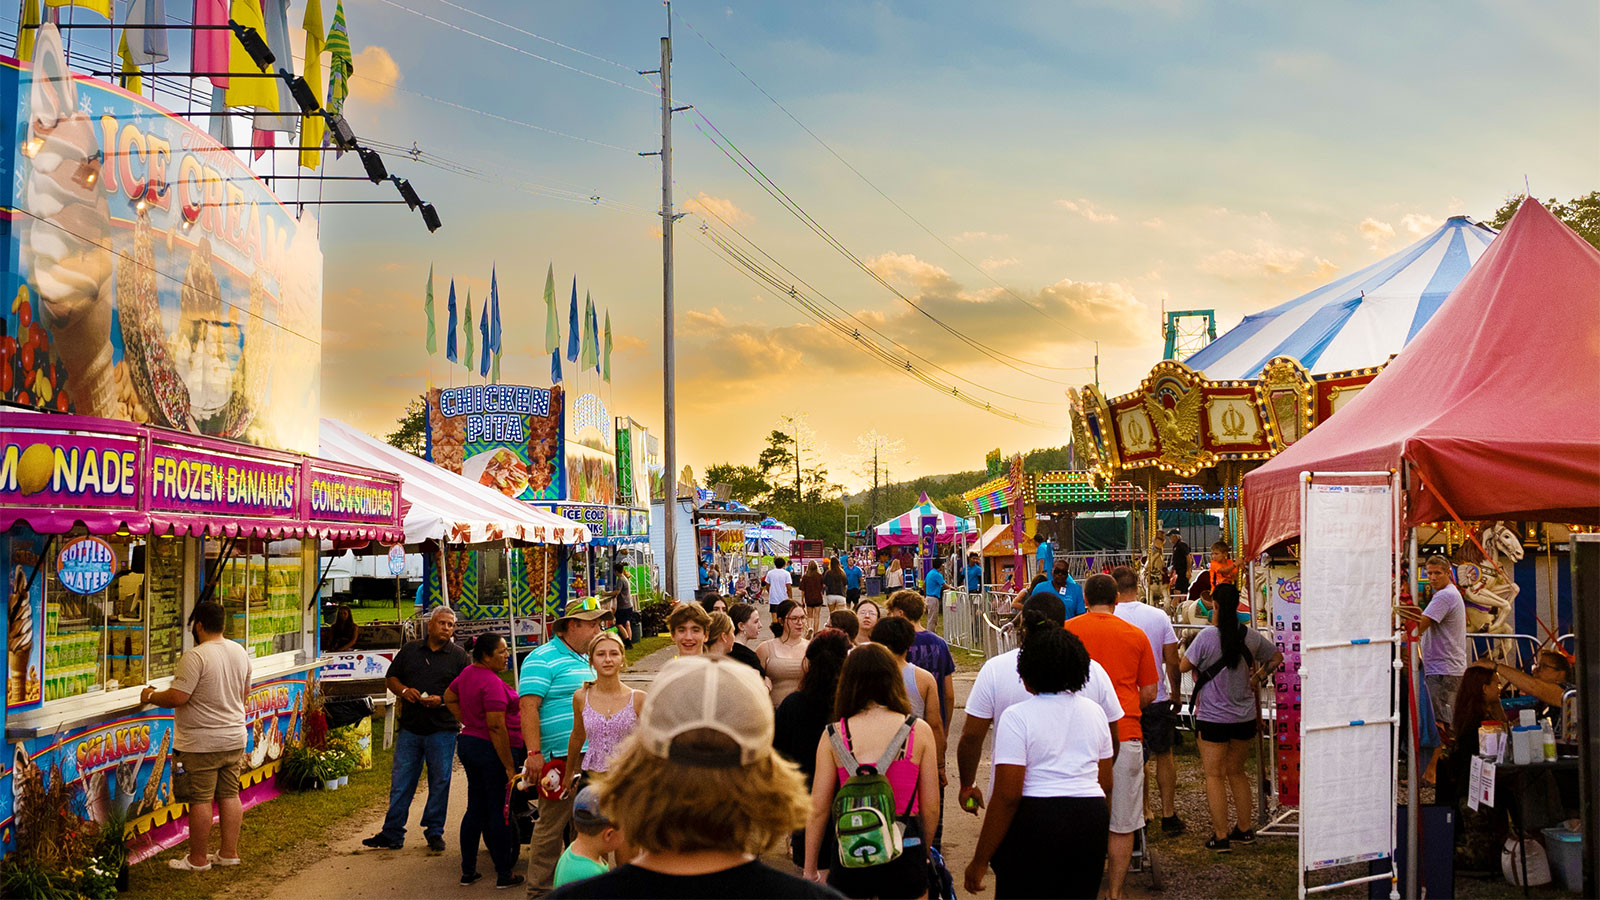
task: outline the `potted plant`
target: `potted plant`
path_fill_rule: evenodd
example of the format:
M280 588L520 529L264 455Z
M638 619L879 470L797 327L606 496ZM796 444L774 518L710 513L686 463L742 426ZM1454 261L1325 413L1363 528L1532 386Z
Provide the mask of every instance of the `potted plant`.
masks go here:
M314 786L318 780L315 770L319 755L317 751L311 749L301 742L297 741L288 746L281 761L278 776L281 786L293 790L302 791Z

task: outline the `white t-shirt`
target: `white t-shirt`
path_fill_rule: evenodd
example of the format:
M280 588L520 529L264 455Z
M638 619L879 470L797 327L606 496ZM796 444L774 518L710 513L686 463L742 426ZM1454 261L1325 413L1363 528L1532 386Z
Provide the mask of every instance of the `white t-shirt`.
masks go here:
M792 576L786 569L778 568L773 568L764 576L764 580L769 587L768 592L768 601L770 606L776 606L788 599L788 590L792 582Z
M1422 613L1435 623L1421 636L1421 654L1425 675L1461 676L1469 663L1466 638L1466 625L1464 601L1456 585L1450 584L1435 593Z
M969 694L965 708L966 715L997 722L1008 709L1036 697L1025 688L1017 670L1020 648L1000 655L984 663ZM1107 722L1113 722L1122 718L1124 714L1111 680L1101 665L1091 659L1088 680L1077 694L1092 701L1100 707ZM993 775L991 768L991 787Z
M221 638L199 643L180 657L171 688L189 694L189 701L174 709L175 731L174 749L182 752L203 753L243 750L247 742L244 698L250 683L253 662L242 646L232 640Z
M1152 649L1158 673L1158 689L1155 702L1166 702L1170 696L1167 680L1164 650L1165 646L1178 644L1178 639L1171 621L1165 612L1140 601L1118 602L1113 610L1118 617L1140 628L1146 635Z
M1023 797L1103 797L1104 793L1098 782L1098 761L1113 756L1113 748L1105 713L1100 706L1080 693L1039 694L1008 708L999 720L994 743L994 764L1026 766L1022 793Z

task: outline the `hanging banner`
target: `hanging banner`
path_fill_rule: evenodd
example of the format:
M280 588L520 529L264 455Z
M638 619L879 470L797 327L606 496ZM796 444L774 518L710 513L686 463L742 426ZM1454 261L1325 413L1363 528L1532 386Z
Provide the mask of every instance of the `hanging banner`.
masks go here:
M617 471L612 446L614 424L603 402L598 395L590 393L575 397L569 408L567 418L565 457L566 463L566 500L608 506L617 505Z
M40 28L34 64L0 61L0 99L12 127L0 155L0 314L1 398L21 406L157 425L274 448L313 452L317 449L320 400L322 260L315 218L297 219L242 160L182 117L107 83L69 74L57 31L50 25Z
M1274 731L1278 803L1281 807L1296 806L1300 803L1301 711L1300 659L1301 655L1301 586L1299 566L1295 561L1273 562L1267 569L1269 601L1275 643L1284 656L1284 663L1273 675L1276 713Z
M562 450L564 442L563 389L496 384L429 390L427 404L426 457L437 465L494 488L515 499L530 501L562 499L566 469Z

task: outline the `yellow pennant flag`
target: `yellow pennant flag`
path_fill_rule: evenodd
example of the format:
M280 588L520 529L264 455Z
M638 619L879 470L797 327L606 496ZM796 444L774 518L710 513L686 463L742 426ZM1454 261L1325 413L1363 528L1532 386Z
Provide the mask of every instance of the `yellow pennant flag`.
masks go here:
M17 58L22 61L31 62L33 58L37 29L41 22L41 16L38 0L23 0L16 45L17 49Z
M252 75L261 71L236 37L230 34L228 67L230 73L251 73L251 77L229 77L224 93L224 104L229 107L246 107L273 113L280 112L277 87L272 79ZM231 17L237 24L252 28L265 40L266 34L264 19L259 0L232 0ZM279 60L273 68L288 68L287 61Z
M118 56L121 61L120 85L125 89L133 93L142 93L142 80L138 66L132 61L126 30L123 30L118 51Z
M322 100L322 66L321 57L324 47L325 31L319 0L308 0L303 20L303 27L305 34L305 56L303 76L320 104ZM319 114L302 118L299 163L301 167L315 170L320 166L322 144L326 126L325 121Z
M45 0L45 6L50 7L76 7L93 11L110 20L112 16L112 0Z

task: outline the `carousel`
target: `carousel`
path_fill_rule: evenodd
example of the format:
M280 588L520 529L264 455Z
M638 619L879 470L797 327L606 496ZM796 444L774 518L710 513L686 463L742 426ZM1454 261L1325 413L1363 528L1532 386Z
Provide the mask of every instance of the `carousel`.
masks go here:
M1165 605L1157 508L1175 483L1191 502L1216 500L1223 511L1223 541L1238 549L1242 530L1239 488L1245 474L1280 453L1335 414L1363 390L1425 325L1493 240L1495 232L1464 217L1452 217L1432 233L1395 254L1287 302L1253 315L1186 359L1159 361L1135 391L1107 398L1093 385L1069 392L1074 447L1089 488L1126 482L1139 490L1147 506L1144 567L1150 577L1152 600ZM1058 477L1064 496L1078 487Z

